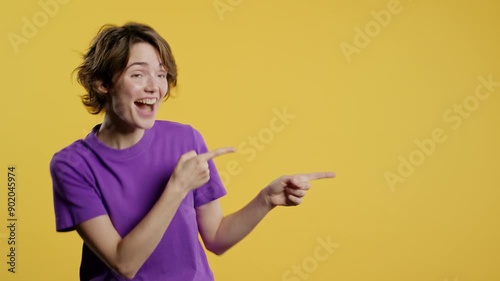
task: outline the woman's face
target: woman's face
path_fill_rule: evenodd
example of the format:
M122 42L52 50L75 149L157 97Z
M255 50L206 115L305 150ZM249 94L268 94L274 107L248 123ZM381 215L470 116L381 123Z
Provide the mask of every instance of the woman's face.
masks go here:
M126 130L145 129L151 128L154 124L157 111L161 101L165 96L168 89L167 72L156 49L151 44L140 42L142 43L135 43L130 49L129 60L125 69L121 75L117 78L113 86L109 91L110 99L106 110L107 114L112 114L114 124Z

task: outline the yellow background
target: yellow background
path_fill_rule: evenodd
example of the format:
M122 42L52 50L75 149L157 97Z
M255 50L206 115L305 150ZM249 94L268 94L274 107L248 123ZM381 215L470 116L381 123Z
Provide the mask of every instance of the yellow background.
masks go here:
M342 42L355 46L356 27L376 26L372 11L388 10L389 0L339 1L319 0L306 1L220 0L232 9L217 13L213 1L91 1L73 0L58 5L58 11L15 51L8 34L22 35L23 16L30 21L43 10L37 0L4 2L1 9L0 46L1 65L0 156L0 280L17 281L46 280L77 281L81 242L76 233L60 234L55 232L49 162L55 152L86 134L102 118L88 115L77 97L84 92L71 74L99 27L106 23L144 22L154 27L172 46L179 68L179 87L161 109L158 118L188 123L201 131L210 147L245 145L248 138L268 133L275 109L295 115L281 132L276 132L251 161L241 152L218 159L216 163L222 172L230 161L236 161L239 167L227 184L228 196L221 200L225 214L239 209L269 182L282 174L331 170L337 173L337 179L315 182L302 206L273 211L249 237L222 256L208 255L217 281L243 280L442 281L500 281L500 181L498 177L500 164L500 86L455 128L442 115L473 95L481 76L500 82L499 1L448 1L400 0L400 13L392 14L389 24L373 32L369 43L347 59L340 47ZM16 274L6 272L7 165L17 165L18 256ZM397 175L401 156L406 160L419 149L415 141L430 138L433 130L441 128L447 136L414 172L391 189L384 176L387 171ZM321 238L339 245L324 261L313 257ZM302 268L303 275L289 274L295 266Z

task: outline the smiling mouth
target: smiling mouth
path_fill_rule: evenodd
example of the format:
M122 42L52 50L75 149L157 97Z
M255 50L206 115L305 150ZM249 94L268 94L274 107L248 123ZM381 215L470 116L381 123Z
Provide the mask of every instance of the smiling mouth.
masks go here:
M152 112L156 103L157 99L156 98L153 98L149 99L143 99L135 101L134 104L142 111L150 113Z

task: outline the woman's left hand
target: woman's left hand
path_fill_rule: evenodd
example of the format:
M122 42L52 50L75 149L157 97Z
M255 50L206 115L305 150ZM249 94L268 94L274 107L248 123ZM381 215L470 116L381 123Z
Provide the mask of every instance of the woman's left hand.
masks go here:
M267 204L272 208L276 206L295 206L301 204L306 193L310 186L310 181L327 178L334 178L336 173L330 172L318 172L320 173L299 174L279 177L268 185L263 191L265 198Z

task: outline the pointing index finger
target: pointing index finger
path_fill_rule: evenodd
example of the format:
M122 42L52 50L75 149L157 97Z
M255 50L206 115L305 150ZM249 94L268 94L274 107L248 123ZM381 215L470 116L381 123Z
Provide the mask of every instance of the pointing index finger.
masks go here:
M332 178L336 177L336 174L333 172L315 172L317 173L312 173L304 174L303 177L304 175L307 179L308 180L315 180L328 178Z
M199 158L205 161L207 161L224 154L235 152L237 150L233 147L223 147L225 148L220 148L198 155Z

